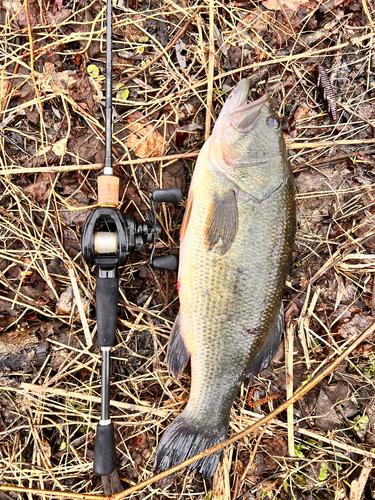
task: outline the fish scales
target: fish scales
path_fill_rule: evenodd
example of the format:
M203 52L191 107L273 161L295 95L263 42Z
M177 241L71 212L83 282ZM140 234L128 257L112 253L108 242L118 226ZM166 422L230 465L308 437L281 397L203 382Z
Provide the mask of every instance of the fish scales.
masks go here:
M289 264L289 254L288 213L294 210L292 185L288 188L278 192L260 205L251 202L239 210L239 228L238 235L229 252L222 256L216 253L203 251L204 214L208 211L208 195L193 209L185 237L186 241L181 253L180 282L179 294L181 299L180 318L180 328L192 361L192 384L189 399L194 400L197 413L209 408L208 400L213 403L223 390L222 376L228 376L234 370L233 377L238 381L232 391L236 391L248 369L252 353L259 350L270 328L274 323L279 312L282 288L285 278L285 265L277 265L277 259ZM282 215L278 213L279 207L284 205L286 209ZM274 304L274 307L263 308L265 303ZM208 174L202 167L202 175L207 178ZM213 380L217 380L218 387L213 386ZM207 195L212 188L208 186Z
M156 470L163 470L226 438L232 404L242 382L249 372L253 373L266 366L273 356L280 342L283 326L282 292L291 258L295 231L294 184L279 123L267 96L253 103L247 103L248 81L242 79L224 106L210 138L204 145L198 158L189 192L188 204L181 232L179 279L180 311L169 342L167 360L170 369L174 375L180 375L190 355L192 376L189 403L167 430L158 448L155 464ZM210 456L193 465L206 477L213 475L219 456Z

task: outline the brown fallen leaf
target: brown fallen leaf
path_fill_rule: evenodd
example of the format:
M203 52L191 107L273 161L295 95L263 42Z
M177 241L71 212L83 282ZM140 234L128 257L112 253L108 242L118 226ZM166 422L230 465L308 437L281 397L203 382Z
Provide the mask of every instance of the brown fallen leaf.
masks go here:
M7 327L16 320L11 316L1 316L0 319L0 333Z
M337 334L341 336L342 338L347 339L354 338L360 333L368 328L372 323L374 319L366 313L359 313L353 317L350 321L341 325L338 329ZM366 341L373 341L373 336L370 336Z
M127 127L132 133L127 137L126 142L128 148L133 150L136 156L143 158L147 158L153 156L160 156L164 154L164 149L167 143L161 133L154 129L152 125L147 123L147 119L139 112L135 112L128 116L127 121L128 119Z
M275 468L278 458L279 457L284 457L288 456L288 445L287 441L283 436L275 435L271 437L267 436L262 439L261 443L266 453L264 459L269 468Z
M9 95L10 90L12 85L11 81L5 79L4 69L1 73L0 78L0 109L4 108L3 107L4 101Z
M36 181L28 186L23 190L27 195L31 195L33 197L39 202L44 202L48 199L51 189L52 178L53 174L40 173L37 177Z
M73 301L73 291L72 286L69 286L61 295L59 300L56 304L56 314L59 315L70 315L72 307Z
M81 66L78 73L77 78L74 85L69 93L73 100L77 103L86 111L90 113L94 113L96 106L96 101L94 92L99 93L100 91L100 96L97 94L101 99L102 95L100 88L100 86L96 86L92 77L88 73L86 69L86 60ZM89 81L92 80L92 83Z
M314 111L305 103L307 102L303 102L302 105L299 106L294 115L295 120L296 122L312 116L314 115Z
M254 50L257 56L258 56L262 59L266 56L264 50L262 50L262 43L261 41L264 34L267 30L270 22L270 12L256 12L250 12L245 15L242 20L237 23L237 29L240 34L240 39L243 43L247 43L247 38L251 38Z
M37 83L42 92L52 92L69 96L77 103L88 112L92 112L95 110L96 102L101 100L103 96L100 85L97 85L93 79L88 73L86 69L86 60L81 66L78 72L70 70L56 72L54 68L56 66L46 61L43 73L36 73L37 77Z
M38 85L42 91L47 92L51 92L60 93L64 94L69 95L70 90L75 86L76 80L75 72L70 70L63 71L59 72L55 72L50 65L45 65L45 73L37 73L37 81Z
M315 414L316 418L315 425L319 428L326 431L327 430L337 429L340 428L340 419L335 410L333 406L331 401L324 390L321 388L315 410Z
M72 10L68 9L63 9L60 11L55 12L57 13L52 13L49 11L45 13L46 20L49 25L54 26L61 24L68 18L72 15Z
M54 0L53 3L53 14L56 14L57 11L61 11L62 10L62 6L63 2L62 0Z
M28 24L24 3L19 0L3 0L2 6L8 13L11 18L18 24L19 28L26 28ZM31 26L35 26L40 25L40 19L38 13L37 4L28 0L28 15L29 21Z
M250 12L245 15L237 24L237 29L242 31L245 26L248 30L252 29L257 35L260 35L267 30L269 25L270 19L270 14L267 12L261 12L255 11L257 12ZM254 36L256 38L254 33L253 37Z
M76 300L75 300L72 286L70 286L60 295L60 299L56 302L56 315L70 315L72 310L72 306L76 305ZM81 300L85 314L88 312L89 304L89 298L81 296ZM77 306L74 312L78 314Z
M65 223L67 227L74 225L79 226L79 227L83 225L88 215L89 210L85 208L89 203L89 198L82 192L76 192L73 196L69 197L69 208L60 212L61 220ZM80 209L75 211L74 208Z
M61 162L61 157L56 155L52 150L52 146L48 146L48 150L45 151L45 154L38 154L38 155L25 162L23 166L26 168L38 168L46 164L50 166L58 164Z
M369 424L368 429L366 429L364 441L368 444L374 447L375 443L375 402L371 401L367 406L366 409L366 413L369 419Z
M138 41L139 37L145 36L145 35L144 31L140 28L143 28L144 24L142 20L142 16L140 14L136 14L131 16L131 20L125 27L125 31L126 37L129 41L134 42Z
M263 2L263 6L271 10L281 10L281 5L294 11L298 11L302 5L308 2L308 0L265 0L267 1Z
M146 433L142 433L131 438L130 441L130 447L131 449L142 450L146 448L147 444L147 438Z

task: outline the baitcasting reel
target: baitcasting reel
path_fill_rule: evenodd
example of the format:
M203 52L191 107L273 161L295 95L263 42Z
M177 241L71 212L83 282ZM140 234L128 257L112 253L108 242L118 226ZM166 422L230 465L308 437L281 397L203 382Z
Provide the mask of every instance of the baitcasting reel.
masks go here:
M178 265L178 260L176 255L153 257L157 239L161 232L161 228L156 219L153 202L164 202L177 204L181 201L182 195L180 188L175 187L168 189L156 189L150 195L150 205L151 213L146 210L145 222L140 223L132 216L124 216L116 209L110 206L98 208L91 213L86 220L83 228L81 242L83 257L88 265L99 265L99 274L104 273L103 277L107 277L105 273L113 268L124 265L131 250L140 250L144 244L149 245L153 240L153 245L150 258L150 263L154 268L176 270Z
M161 232L161 228L156 219L153 202L162 202L179 203L181 199L181 191L177 188L161 190L155 190L150 195L150 203L151 213L147 213L145 222L139 223L134 217L124 216L115 208L108 206L97 208L87 218L83 227L81 243L83 256L89 266L96 265L98 269L96 288L97 334L102 354L101 411L101 417L97 430L94 453L94 471L100 475L109 475L115 470L115 449L114 428L109 416L110 396L110 351L114 344L117 318L119 283L118 267L124 265L131 250L136 249L140 250L144 244L148 245L153 241L150 263L154 268L173 270L177 270L178 264L178 259L176 255L153 257L157 239Z

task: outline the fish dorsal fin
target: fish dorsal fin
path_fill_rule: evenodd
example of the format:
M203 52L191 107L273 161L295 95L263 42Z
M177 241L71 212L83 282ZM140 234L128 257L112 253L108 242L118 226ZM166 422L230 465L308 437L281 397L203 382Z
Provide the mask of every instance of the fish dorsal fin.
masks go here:
M179 378L182 374L189 360L190 356L187 350L184 342L181 336L180 327L180 316L179 312L172 327L172 328L168 344L167 355L166 361L168 370L175 378Z
M229 250L235 239L238 229L238 209L234 190L232 190L222 196L216 193L210 203L208 216L204 233L205 243L207 250L211 251L221 238L222 244L218 251L222 256Z

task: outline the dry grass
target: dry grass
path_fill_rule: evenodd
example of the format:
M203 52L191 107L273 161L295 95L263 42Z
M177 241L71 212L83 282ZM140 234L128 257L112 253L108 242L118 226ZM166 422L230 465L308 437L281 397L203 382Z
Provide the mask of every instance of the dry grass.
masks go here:
M285 122L292 116L297 124L285 132L296 180L299 224L294 259L285 296L290 332L296 331L294 346L288 358L289 392L325 366L328 355L342 352L356 331L366 329L375 309L373 291L375 287L373 150L374 138L374 12L370 0L357 1L358 10L350 10L348 2L311 1L298 19L285 5L281 11L269 10L254 2L187 1L160 0L142 10L142 1L116 1L114 25L114 153L117 174L121 176L121 210L143 217L149 189L178 184L186 195L195 158L231 87L242 77L253 78L252 98L268 90ZM4 2L0 18L2 65L0 69L0 183L0 362L0 481L11 486L101 494L102 484L92 471L94 430L99 418L100 360L95 342L94 297L95 273L82 263L79 248L80 231L88 209L96 204L96 177L103 158L103 79L90 77L86 68L92 63L104 74L105 3L64 0L62 11L52 12L59 2L39 0L35 2ZM212 487L217 499L250 498L312 498L313 490L322 498L360 498L361 490L373 495L375 487L368 460L373 460L374 402L375 351L372 338L343 364L318 390L288 413L229 450L213 485L203 481L196 473L184 472L163 491L154 484L130 497L146 499L209 499ZM169 378L164 363L167 338L178 308L175 275L151 270L147 263L147 251L135 253L121 271L120 311L112 375L112 417L116 425L117 461L126 488L150 477L155 448L162 431L188 400L189 373L176 382ZM316 107L314 68L317 63L325 65L337 94L339 121L331 123L323 106ZM341 429L320 428L315 411L320 391L341 385L350 388L347 396L333 404L341 423ZM183 207L162 207L158 211L164 234L159 252L176 251ZM271 401L254 412L248 409L246 384L233 406L230 432L238 432L279 404ZM257 378L255 399L277 392L286 395L285 364L280 354L274 369ZM48 353L36 365L35 351L45 344ZM197 14L181 38L175 36ZM72 286L74 290L63 302L60 296ZM14 499L28 496L22 493L10 493ZM348 418L347 407L358 411ZM175 46L164 48L176 37ZM88 348L91 334L95 347ZM75 294L79 307L71 304ZM10 359L16 368L6 368Z

